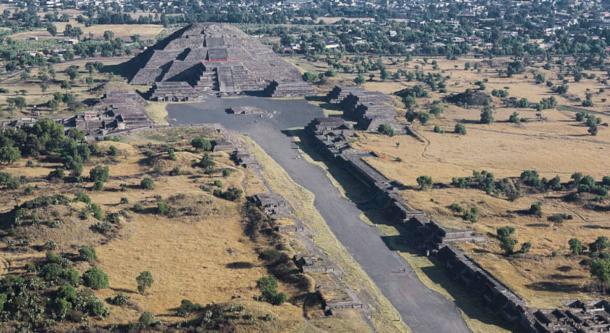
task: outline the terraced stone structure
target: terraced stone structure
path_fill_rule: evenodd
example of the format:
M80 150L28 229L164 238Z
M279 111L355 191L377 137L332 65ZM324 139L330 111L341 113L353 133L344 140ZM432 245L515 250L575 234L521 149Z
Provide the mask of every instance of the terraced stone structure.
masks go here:
M138 85L153 85L146 97L153 100L172 101L198 100L210 95L230 95L254 92L271 96L302 96L314 93L312 87L302 80L301 74L296 67L282 59L269 48L232 25L224 24L201 23L188 26L177 31L123 65L123 73L128 76L131 84Z
M368 91L358 87L350 87L336 86L327 94L326 98L329 103L338 105L344 112L345 118L356 122L359 129L371 131L377 131L381 124L390 126L396 130L401 130L395 119L397 114L391 97L380 92Z

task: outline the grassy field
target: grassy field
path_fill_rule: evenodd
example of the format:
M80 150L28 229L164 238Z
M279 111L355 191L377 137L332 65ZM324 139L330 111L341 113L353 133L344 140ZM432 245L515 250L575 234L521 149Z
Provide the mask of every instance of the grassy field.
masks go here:
M1 167L1 171L28 179L28 185L33 187L32 193L23 195L21 190L5 194L0 200L3 212L25 201L42 196L61 193L70 196L82 189L106 214L117 213L122 214L120 225L113 236L103 236L90 229L95 221L91 216L84 220L74 213L85 208L82 202L74 202L64 207L52 206L51 215L64 217L62 223L56 228L41 226L19 228L11 237L26 237L33 250L50 239L55 242L57 251L72 253L82 245L93 245L97 253L96 265L108 273L110 288L95 291L100 300L121 293L129 296L131 306L114 306L107 304L111 311L109 316L91 324L99 325L122 324L137 321L143 311L149 311L168 324L185 319L175 315L175 310L184 298L200 304L241 304L257 318L268 317L272 320L253 320L247 325L238 327L238 332L363 332L370 329L359 310L348 310L328 318L318 314L322 310L308 311L308 317L304 317L304 309L299 300L278 306L255 300L260 293L256 281L270 273L256 251L267 244L260 238L253 240L245 234L242 212L243 199L234 202L218 198L210 193L215 188L238 187L248 196L266 190L265 183L256 172L235 167L225 152L213 153L215 167L232 170L229 175L207 174L192 164L201 158L202 153L189 148L190 138L202 133L201 129L191 128L186 130L172 129L134 133L118 142L105 141L97 143L98 151L107 152L114 148L113 156L94 157L85 167L83 174L87 175L94 165L105 164L109 166L110 179L105 183L103 191L91 191L89 181L77 184L45 181L46 176L59 164L33 159L26 167L26 160L20 160L15 165ZM0 253L0 274L23 270L25 263L45 256L44 251L29 250L23 253L13 253L3 249ZM138 293L135 277L142 271L150 271L154 279L153 286L143 294ZM147 213L160 200L166 202L178 212L176 217ZM280 282L278 289L293 297L302 294L293 285ZM141 189L140 182L146 175L154 180L154 190ZM163 152L167 144L176 148L176 159L169 159ZM76 268L82 272L87 269L88 264L80 263ZM144 212L132 210L137 203L143 206ZM170 175L178 166L180 171L179 175ZM161 150L160 155L151 155L150 151L157 151Z
M39 29L14 33L10 37L16 40L24 40L33 38L44 39L55 39L62 40L64 39L63 32L67 24L81 28L84 37L91 38L103 38L104 32L109 31L113 32L115 38L128 38L135 35L139 35L143 39L154 39L165 30L162 25L152 25L154 24L144 25L109 24L93 25L88 27L74 20L67 22L58 22L54 23L57 29L58 33L55 37L48 33L46 29Z

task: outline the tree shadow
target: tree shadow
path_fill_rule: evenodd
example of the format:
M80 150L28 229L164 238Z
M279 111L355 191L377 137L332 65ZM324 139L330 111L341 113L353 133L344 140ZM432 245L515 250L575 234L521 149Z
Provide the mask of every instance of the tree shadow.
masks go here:
M579 284L563 282L547 281L540 281L542 282L537 282L525 285L527 288L538 291L564 292L579 292L584 290Z

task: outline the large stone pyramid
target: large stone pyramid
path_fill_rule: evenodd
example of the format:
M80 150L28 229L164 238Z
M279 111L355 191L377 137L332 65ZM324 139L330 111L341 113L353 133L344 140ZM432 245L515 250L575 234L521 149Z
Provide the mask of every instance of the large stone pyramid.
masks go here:
M138 85L152 85L148 98L162 100L190 100L206 94L230 95L251 92L258 92L273 96L302 96L312 93L312 88L304 82L298 69L274 53L270 48L231 25L225 24L202 23L190 25L170 35L125 64L130 83Z

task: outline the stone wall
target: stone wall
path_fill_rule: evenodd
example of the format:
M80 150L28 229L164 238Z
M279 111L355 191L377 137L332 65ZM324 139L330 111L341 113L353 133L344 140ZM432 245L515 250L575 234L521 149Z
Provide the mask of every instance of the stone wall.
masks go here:
M450 244L459 241L479 241L481 237L468 230L453 230L445 228L428 217L422 212L410 207L395 189L392 181L381 174L362 159L366 154L351 148L348 142L339 143L337 138L345 138L346 134L343 125L323 119L317 119L306 127L307 134L322 154L346 170L374 192L377 200L384 208L393 222L407 224L415 233L416 245L420 250L432 255L442 265L463 285L481 298L489 308L521 331L528 332L536 332L533 311L528 308L522 299L479 266L460 250ZM334 123L335 127L325 126L330 123Z

